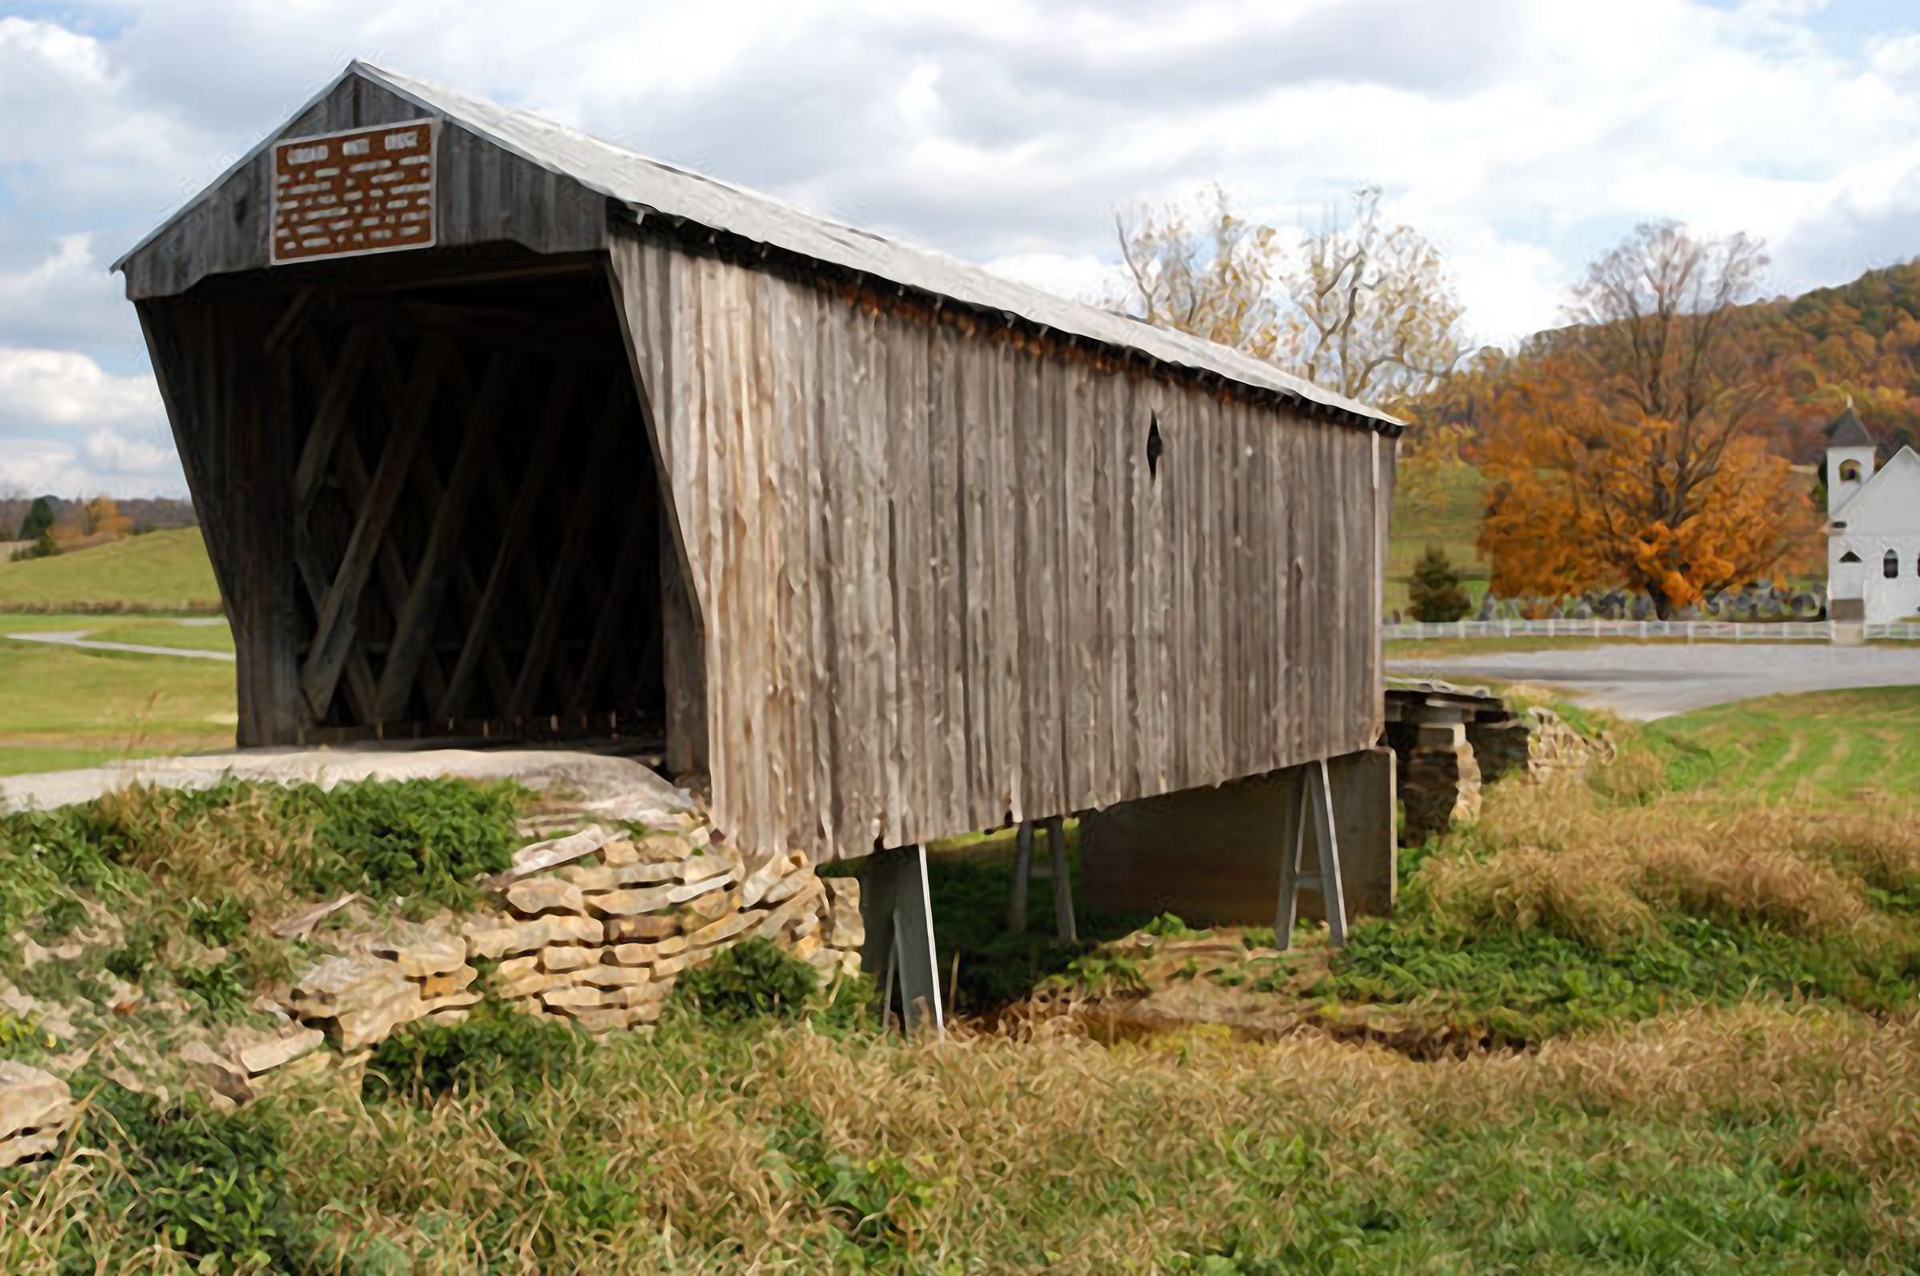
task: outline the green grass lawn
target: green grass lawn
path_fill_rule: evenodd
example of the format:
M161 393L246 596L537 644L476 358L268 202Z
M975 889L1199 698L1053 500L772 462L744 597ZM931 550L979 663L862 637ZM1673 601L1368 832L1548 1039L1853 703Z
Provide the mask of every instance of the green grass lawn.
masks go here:
M18 774L90 765L121 758L233 747L235 720L234 666L217 661L79 650L0 638L0 774ZM9 616L0 631L89 629L112 617ZM195 646L214 642L203 629Z
M159 531L94 548L40 560L0 563L0 612L52 608L92 608L134 611L180 611L219 612L219 592L199 529Z
M1920 687L1905 686L1776 696L1727 704L1655 721L1639 729L1650 746L1666 752L1677 785L1747 801L1774 800L1818 818L1821 802L1920 802L1920 790L1911 768L1920 754Z

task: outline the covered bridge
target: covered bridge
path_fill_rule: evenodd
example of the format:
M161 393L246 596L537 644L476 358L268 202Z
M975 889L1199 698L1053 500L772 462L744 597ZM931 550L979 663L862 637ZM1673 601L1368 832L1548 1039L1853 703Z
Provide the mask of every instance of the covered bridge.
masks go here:
M242 745L376 739L657 739L671 772L709 774L715 822L750 850L800 849L821 860L1205 786L1372 748L1381 730L1380 582L1398 422L1235 352L1061 299L662 163L536 117L358 63L117 263L140 318L236 636Z

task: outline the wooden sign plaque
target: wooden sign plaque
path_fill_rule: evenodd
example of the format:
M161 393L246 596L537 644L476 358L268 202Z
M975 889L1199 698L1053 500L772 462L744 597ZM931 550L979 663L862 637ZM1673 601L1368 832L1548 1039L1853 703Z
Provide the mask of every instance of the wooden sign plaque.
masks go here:
M435 243L436 148L439 120L425 119L274 143L272 150L272 207L270 261L274 264L430 247Z

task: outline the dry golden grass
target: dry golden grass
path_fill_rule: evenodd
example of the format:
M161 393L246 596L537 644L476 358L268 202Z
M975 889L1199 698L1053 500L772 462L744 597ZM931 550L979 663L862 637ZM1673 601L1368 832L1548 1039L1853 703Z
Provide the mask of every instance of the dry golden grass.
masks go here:
M258 916L277 917L296 908L303 900L289 879L288 866L306 856L315 836L311 827L287 822L270 799L271 791L262 786L234 788L232 800L216 803L180 802L170 791L139 785L103 796L97 805L102 821L118 826L127 841L120 861L151 876L160 895L181 899L236 897Z
M1669 795L1643 805L1615 806L1585 783L1564 778L1546 784L1497 787L1489 793L1481 827L1471 835L1494 850L1484 856L1442 855L1426 866L1426 882L1437 914L1462 926L1495 925L1517 930L1541 927L1598 947L1615 948L1646 936L1662 914L1680 913L1723 921L1766 923L1809 938L1853 934L1870 939L1879 923L1866 895L1869 886L1888 889L1920 883L1920 825L1905 812L1861 810L1817 818L1776 806L1745 808L1703 804L1681 795Z
M1786 1165L1857 1176L1872 1189L1859 1270L1894 1271L1913 1234L1910 1190L1920 1171L1920 1027L1810 1009L1754 1005L1686 1014L1519 1054L1426 1063L1308 1036L1255 1046L1203 1030L1138 1046L1102 1047L1056 1025L1027 1039L961 1033L944 1045L838 1041L799 1028L711 1040L626 1041L598 1051L581 1074L539 1097L448 1099L430 1110L359 1102L351 1090L319 1089L300 1100L301 1158L286 1167L291 1191L325 1209L339 1237L385 1236L431 1262L413 1270L619 1272L853 1270L842 1238L868 1221L874 1270L1163 1271L1232 1237L1257 1253L1315 1252L1316 1230L1367 1202L1405 1214L1431 1208L1404 1256L1424 1270L1476 1271L1476 1235L1440 1221L1511 1215L1505 1187L1474 1178L1484 1164L1534 1183L1540 1210L1564 1204L1559 1177L1595 1161L1652 1191L1686 1173L1731 1174L1748 1147L1727 1130L1767 1129L1762 1145ZM110 1158L70 1158L27 1199L0 1199L0 1254L26 1275L55 1271L47 1245L114 1167ZM596 1230L568 1220L583 1168L630 1197L613 1227ZM1673 1142L1661 1157L1594 1133L1659 1125ZM842 1172L860 1186L837 1206L821 1175ZM112 1219L94 1216L97 1244L117 1240ZM1463 1178L1445 1168L1458 1145ZM184 1270L162 1258L150 1270Z

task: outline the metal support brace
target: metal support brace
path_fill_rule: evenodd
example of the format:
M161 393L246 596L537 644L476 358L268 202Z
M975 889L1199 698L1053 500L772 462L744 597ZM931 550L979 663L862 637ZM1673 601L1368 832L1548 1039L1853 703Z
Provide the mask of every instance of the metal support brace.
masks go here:
M1026 931L1034 831L1033 821L1021 821L1016 830L1016 855L1013 880L1007 916L1007 929L1010 934L1019 935Z
M1068 942L1078 942L1077 929L1072 892L1071 873L1068 859L1063 817L1055 816L1045 821L1048 836L1053 894L1058 938Z
M1064 940L1077 943L1077 924L1075 915L1063 817L1052 817L1043 821L1047 834L1057 935ZM1014 874L1007 915L1007 929L1012 935L1025 933L1028 917L1029 886L1032 870L1035 828L1035 821L1023 821L1017 826Z
M891 1012L891 988L898 984L906 1032L912 1034L930 1025L937 1036L944 1037L944 1011L941 999L924 848L914 845L876 851L868 858L862 886L862 912L867 934L862 963L867 972L883 979L888 994L884 1012Z
M1277 948L1288 949L1298 914L1298 895L1303 888L1320 891L1333 946L1346 945L1346 922L1337 839L1333 818L1329 772L1324 758L1301 766L1299 789L1288 813L1288 826L1283 832L1283 850L1278 911L1274 928ZM1304 860L1308 826L1312 825L1316 854L1316 871L1309 873Z

